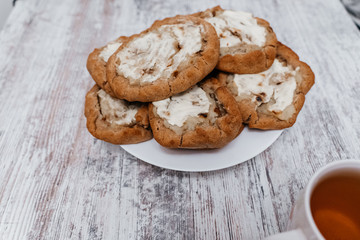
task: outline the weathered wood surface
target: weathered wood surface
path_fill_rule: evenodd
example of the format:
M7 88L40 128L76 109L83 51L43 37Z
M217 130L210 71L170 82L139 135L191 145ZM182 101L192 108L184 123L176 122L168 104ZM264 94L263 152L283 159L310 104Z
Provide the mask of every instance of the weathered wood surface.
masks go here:
M305 105L294 127L285 131L279 139L267 150L250 161L225 170L205 173L184 173L157 168L136 159L119 147L96 140L87 132L83 112L84 95L93 83L85 68L86 57L91 50L120 35L129 35L141 31L155 20L177 14L185 14L217 5L216 1L144 1L62 0L28 0L18 1L0 36L0 173L0 239L259 239L274 233L285 230L291 207L299 193L315 170L326 163L345 158L360 158L360 35L338 0L322 0L290 1L286 0L254 1L241 0L223 2L222 7L252 12L268 20L277 34L279 40L293 48L312 68L316 75L316 84L307 97Z

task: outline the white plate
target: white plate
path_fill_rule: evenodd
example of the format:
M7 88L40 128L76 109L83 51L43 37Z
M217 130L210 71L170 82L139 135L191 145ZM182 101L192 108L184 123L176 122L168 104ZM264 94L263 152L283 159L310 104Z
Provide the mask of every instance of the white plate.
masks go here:
M146 162L156 166L173 170L194 172L218 170L232 166L246 161L254 157L262 152L270 146L281 134L283 130L277 130L265 131L250 129L246 127L243 131L237 138L221 149L209 150L196 150L174 149L168 149L161 146L153 139L149 141L137 144L127 145L122 145L121 147L128 152L138 158Z

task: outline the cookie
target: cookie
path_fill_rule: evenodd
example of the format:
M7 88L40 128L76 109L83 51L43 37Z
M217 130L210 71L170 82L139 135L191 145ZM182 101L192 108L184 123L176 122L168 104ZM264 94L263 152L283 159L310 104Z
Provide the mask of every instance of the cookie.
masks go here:
M90 133L96 138L115 144L130 144L142 142L152 138L152 134L149 123L148 114L148 108L147 104L141 103L131 103L126 101L113 98L102 89L96 85L86 94L85 109L85 115L87 119L87 127Z
M165 99L173 95L186 90L200 81L209 73L212 71L217 63L219 55L219 42L215 30L212 25L199 18L188 16L178 16L157 21L148 29L139 34L131 36L110 58L107 65L107 79L116 97L130 101L150 102Z
M267 21L260 18L253 17L252 14L244 12L225 10L219 6L206 10L206 11L193 14L192 16L197 16L203 18L214 26L220 40L220 58L216 68L223 71L240 74L247 73L257 73L268 69L273 63L276 53L276 47L277 39L275 34Z
M112 96L114 97L114 95L108 83L106 76L106 65L110 57L122 44L122 43L128 38L123 36L121 37L120 37L114 41L108 43L107 45L100 48L95 49L88 57L87 62L87 68L89 72L93 79L96 83L99 86L106 92Z
M309 66L305 63L300 61L298 55L289 48L279 42L277 46L277 54L273 64L268 70L257 74L232 74L220 73L218 77L221 83L225 84L235 97L239 105L240 110L242 113L243 120L250 128L267 129L281 129L291 127L295 122L298 114L304 103L306 94L310 89L314 83L314 74Z
M186 91L164 100L154 102L149 105L149 117L155 140L164 147L173 148L206 149L222 147L235 138L243 129L241 114L237 106L236 101L226 87L221 86L216 78L211 78L202 83L197 85Z

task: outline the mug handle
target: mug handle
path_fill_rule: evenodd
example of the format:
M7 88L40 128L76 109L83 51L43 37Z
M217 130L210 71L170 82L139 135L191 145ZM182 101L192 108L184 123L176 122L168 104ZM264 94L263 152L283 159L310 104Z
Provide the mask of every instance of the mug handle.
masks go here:
M267 237L263 240L290 240L288 239L295 240L308 240L301 229L294 229L296 230L287 231L289 232L284 232L270 236Z

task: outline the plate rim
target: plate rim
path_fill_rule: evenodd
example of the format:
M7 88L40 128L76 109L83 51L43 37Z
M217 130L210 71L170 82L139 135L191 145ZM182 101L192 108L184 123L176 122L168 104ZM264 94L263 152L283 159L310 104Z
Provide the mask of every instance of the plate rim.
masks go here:
M128 153L133 156L142 161L154 166L161 168L175 171L186 172L207 172L220 170L224 169L229 168L242 163L248 161L257 156L269 148L281 135L284 131L284 129L280 129L282 130L265 130L268 131L272 131L275 133L274 134L267 144L261 150L257 151L253 154L248 159L240 161L230 162L220 167L205 167L202 169L191 169L178 167L174 167L164 166L160 164L156 163L154 163L151 161L145 160L141 157L139 153L131 150L133 144L124 145L120 145L121 148ZM185 151L205 151L203 150L198 150L194 149L188 150L188 149ZM148 141L153 141L158 144L154 138ZM250 129L252 130L256 130L258 129ZM263 130L258 130L260 131L265 131ZM248 128L247 126L244 128Z

